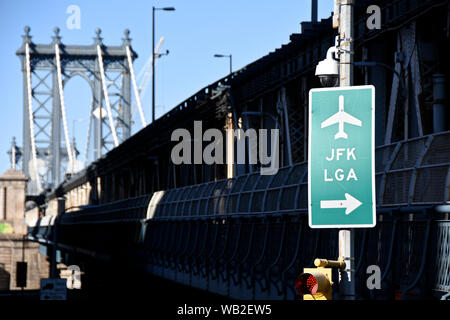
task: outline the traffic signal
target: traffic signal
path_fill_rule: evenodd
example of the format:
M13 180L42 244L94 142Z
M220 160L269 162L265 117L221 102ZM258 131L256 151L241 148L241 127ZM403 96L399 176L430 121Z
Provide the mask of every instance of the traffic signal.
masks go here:
M314 263L317 268L304 268L303 273L298 276L296 283L296 291L302 296L304 300L332 300L332 268L325 268L326 266L342 268L345 266L344 260L334 261L323 259L315 259Z
M304 268L304 272L298 276L296 284L296 289L299 294L302 295L304 300L332 300L332 293L331 268L324 268Z

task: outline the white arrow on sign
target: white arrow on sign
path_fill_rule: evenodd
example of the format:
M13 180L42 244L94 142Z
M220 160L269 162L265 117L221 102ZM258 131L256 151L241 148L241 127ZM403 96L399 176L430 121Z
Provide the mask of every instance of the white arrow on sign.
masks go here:
M346 208L345 213L346 214L348 215L362 204L362 202L361 202L349 194L345 192L345 200L321 200L320 203L320 207L323 209L342 208Z

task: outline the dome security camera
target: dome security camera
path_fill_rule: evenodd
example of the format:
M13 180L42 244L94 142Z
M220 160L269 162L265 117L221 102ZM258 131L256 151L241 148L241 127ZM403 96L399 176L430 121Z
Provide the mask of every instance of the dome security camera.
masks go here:
M339 74L339 66L338 61L333 57L336 52L336 47L333 46L328 49L326 59L319 62L316 68L315 75L319 77L322 87L334 87L338 84Z

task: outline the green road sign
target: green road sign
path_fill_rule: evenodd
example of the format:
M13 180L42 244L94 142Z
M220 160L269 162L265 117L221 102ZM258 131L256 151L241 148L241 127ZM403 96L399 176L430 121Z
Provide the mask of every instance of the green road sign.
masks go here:
M376 217L374 141L374 126L375 88L371 86L356 86L350 87L315 89L310 90L309 97L309 135L308 178L309 224L311 228L352 228L373 227L376 223Z

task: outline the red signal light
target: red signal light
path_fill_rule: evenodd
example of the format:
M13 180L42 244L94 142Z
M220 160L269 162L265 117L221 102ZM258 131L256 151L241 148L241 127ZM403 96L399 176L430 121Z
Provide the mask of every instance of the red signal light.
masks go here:
M295 285L297 293L302 296L304 300L332 300L332 268L324 268L327 266L340 268L341 269L345 267L345 262L340 257L338 261L322 259L315 259L314 263L317 268L304 268L303 273L298 276Z
M304 273L300 275L299 275L296 282L296 291L300 294L298 295L312 294L316 294L318 290L318 282L316 278L313 274L308 273Z

